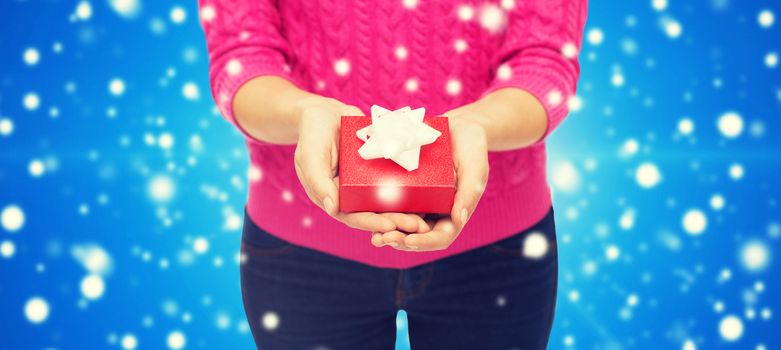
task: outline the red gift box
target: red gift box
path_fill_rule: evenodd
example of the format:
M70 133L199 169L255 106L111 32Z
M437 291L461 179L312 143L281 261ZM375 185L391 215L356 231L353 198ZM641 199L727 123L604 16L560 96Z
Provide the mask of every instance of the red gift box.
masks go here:
M433 143L421 147L418 168L410 172L392 160L383 158L363 159L357 150L365 143L355 135L358 130L373 123L370 116L341 116L339 168L339 205L342 212L368 211L373 212L442 213L450 213L453 205L455 190L455 177L450 140L448 118L444 117L425 117L423 122L442 133Z

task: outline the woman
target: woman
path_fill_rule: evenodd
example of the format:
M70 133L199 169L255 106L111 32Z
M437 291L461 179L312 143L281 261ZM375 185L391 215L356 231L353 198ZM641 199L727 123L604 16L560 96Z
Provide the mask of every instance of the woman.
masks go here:
M259 0L200 0L200 13L207 40L213 96L225 117L246 137L251 162L250 183L243 235L241 277L244 306L257 346L263 349L392 349L395 341L395 316L400 307L408 311L410 343L414 349L545 349L554 317L557 280L557 251L550 192L546 179L545 139L566 117L568 98L574 95L579 71L577 59L587 9L586 0L421 1ZM373 103L390 109L426 107L428 114L448 116L457 178L455 203L449 216L434 217L405 213L342 213L338 206L338 136L340 115L363 115Z

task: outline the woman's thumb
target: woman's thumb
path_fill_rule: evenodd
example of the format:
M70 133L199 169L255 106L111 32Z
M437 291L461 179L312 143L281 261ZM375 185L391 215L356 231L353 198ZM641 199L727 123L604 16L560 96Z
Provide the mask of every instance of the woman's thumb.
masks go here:
M351 105L345 105L345 107L340 111L343 116L361 116L366 115L357 106Z

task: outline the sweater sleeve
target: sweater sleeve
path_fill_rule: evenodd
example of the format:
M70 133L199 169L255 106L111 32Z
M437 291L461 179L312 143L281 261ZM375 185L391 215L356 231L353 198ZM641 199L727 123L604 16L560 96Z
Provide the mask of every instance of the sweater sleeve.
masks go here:
M233 109L233 100L238 90L243 84L256 77L266 75L275 75L296 83L290 74L290 66L288 61L292 56L292 51L286 39L281 32L281 20L274 0L199 0L200 20L205 33L209 62L209 75L212 95L224 118L233 124L248 140L258 143L268 143L253 137L238 124Z
M552 131L561 123L569 111L568 104L569 98L574 96L580 69L577 57L581 47L583 31L587 15L587 0L530 0L516 2L516 6L508 12L505 36L491 68L494 73L492 80L481 96L503 87L514 87L522 89L533 95L543 105L548 119L547 128L543 136L535 144L543 142Z

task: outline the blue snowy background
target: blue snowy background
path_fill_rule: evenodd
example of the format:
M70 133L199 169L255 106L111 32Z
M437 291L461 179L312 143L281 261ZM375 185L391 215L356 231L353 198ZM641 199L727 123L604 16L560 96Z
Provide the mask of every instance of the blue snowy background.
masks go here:
M2 0L0 8L0 349L247 349L254 348L239 298L238 257L242 208L246 193L248 163L242 139L218 114L209 93L206 52L195 1L109 0ZM550 139L550 180L555 191L560 249L560 293L550 349L781 349L779 252L781 221L779 206L781 159L781 67L777 66L781 43L781 3L769 1L642 1L592 1L582 51L582 76L570 117ZM398 349L409 349L404 312L398 314Z

